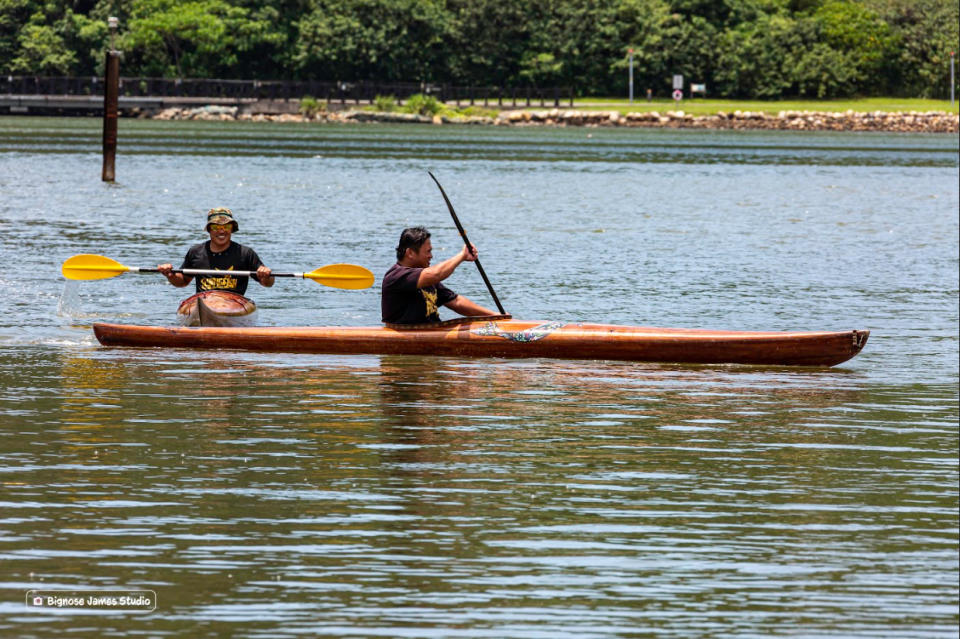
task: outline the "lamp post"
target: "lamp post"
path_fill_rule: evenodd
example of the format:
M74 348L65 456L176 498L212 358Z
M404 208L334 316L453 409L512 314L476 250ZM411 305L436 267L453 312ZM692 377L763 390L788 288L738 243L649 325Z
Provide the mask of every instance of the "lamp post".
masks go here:
M633 104L634 88L633 63L633 48L628 49L629 59L629 104Z
M113 182L115 178L115 159L117 142L118 99L119 85L119 64L120 52L115 49L116 32L118 27L118 19L114 17L108 17L108 24L110 31L110 48L106 55L104 91L103 148L102 182Z

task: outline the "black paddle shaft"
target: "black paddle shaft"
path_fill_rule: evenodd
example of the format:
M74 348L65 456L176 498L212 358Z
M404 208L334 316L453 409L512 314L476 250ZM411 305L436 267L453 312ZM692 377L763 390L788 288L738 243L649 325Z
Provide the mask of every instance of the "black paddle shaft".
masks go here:
M447 195L437 179L432 173L428 171L429 175L437 185L459 232L466 246L470 247L471 245L463 228ZM480 262L478 258L474 262L500 313L507 314L500 302Z

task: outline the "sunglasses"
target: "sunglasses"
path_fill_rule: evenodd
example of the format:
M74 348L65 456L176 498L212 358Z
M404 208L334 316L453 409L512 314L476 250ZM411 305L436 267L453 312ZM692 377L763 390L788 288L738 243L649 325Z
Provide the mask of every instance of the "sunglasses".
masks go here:
M216 232L217 231L232 231L232 224L210 224L209 227L210 231Z

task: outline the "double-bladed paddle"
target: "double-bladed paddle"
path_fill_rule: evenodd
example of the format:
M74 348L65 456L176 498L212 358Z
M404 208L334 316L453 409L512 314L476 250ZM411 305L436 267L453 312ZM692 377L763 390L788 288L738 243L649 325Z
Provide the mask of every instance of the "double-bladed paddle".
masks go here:
M457 216L450 200L437 179L432 173L428 171L430 176L437 185L441 193L456 226L466 246L471 246L464 229ZM505 315L506 313L497 296L479 260L479 258L474 261L482 278L488 289L501 315Z
M143 268L126 266L108 257L91 254L80 254L69 258L62 264L62 273L65 278L73 280L95 280L111 278L128 272L145 273L159 273L158 268ZM373 285L375 279L373 273L364 267L348 264L332 264L304 273L272 273L272 277L291 277L309 279L326 286L344 289L365 289ZM174 269L174 271L190 276L205 275L225 275L249 277L255 275L256 271L226 271L199 269Z

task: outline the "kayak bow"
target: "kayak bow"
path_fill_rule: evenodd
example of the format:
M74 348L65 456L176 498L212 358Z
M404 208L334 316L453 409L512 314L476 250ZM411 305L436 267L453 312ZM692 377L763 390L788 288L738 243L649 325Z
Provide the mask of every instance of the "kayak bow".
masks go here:
M256 311L256 306L253 301L237 293L221 290L211 290L197 293L182 301L177 311L178 318L183 326L232 327L251 326L255 323Z

